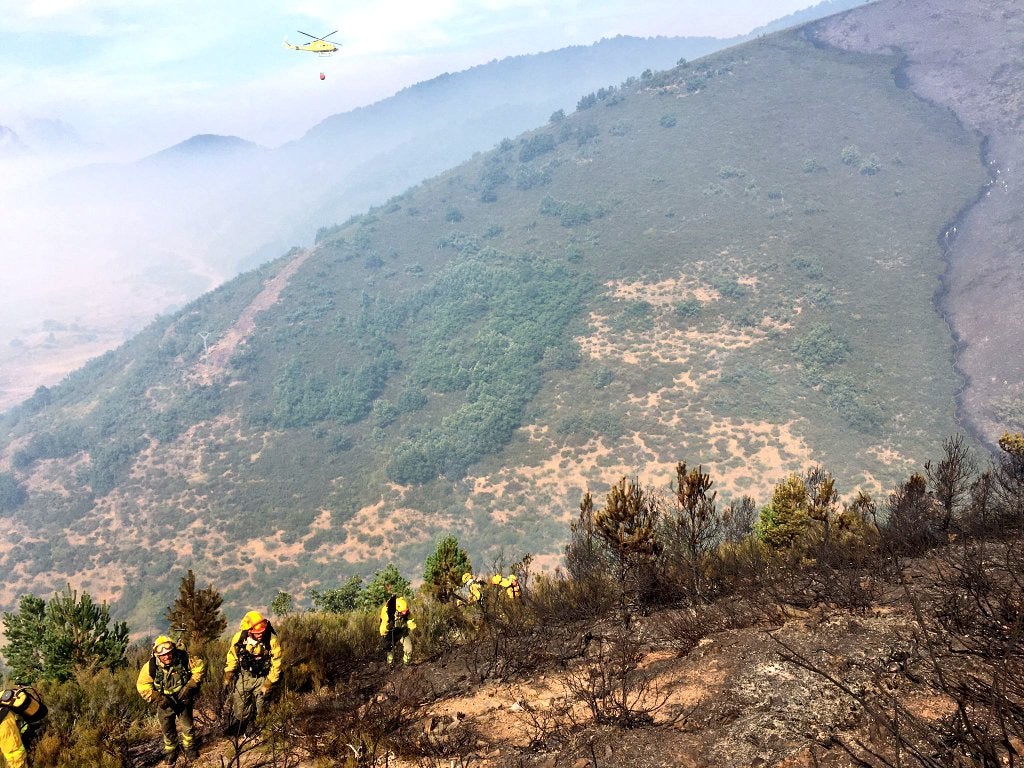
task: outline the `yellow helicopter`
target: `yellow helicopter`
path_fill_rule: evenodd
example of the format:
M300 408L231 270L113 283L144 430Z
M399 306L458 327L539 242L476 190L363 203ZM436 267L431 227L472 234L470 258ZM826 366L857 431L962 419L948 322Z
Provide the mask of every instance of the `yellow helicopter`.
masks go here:
M340 47L336 44L327 40L331 35L336 34L338 29L321 37L314 36L300 30L297 32L313 39L309 44L294 45L290 43L285 38L284 43L284 47L294 50L309 51L321 56L329 56L336 52Z

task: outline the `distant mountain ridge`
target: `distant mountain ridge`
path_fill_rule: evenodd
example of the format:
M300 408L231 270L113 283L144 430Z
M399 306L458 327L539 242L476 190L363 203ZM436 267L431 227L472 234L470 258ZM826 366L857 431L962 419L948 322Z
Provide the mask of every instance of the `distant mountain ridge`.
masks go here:
M223 155L232 155L245 152L257 151L261 148L255 143L236 136L226 136L211 134L202 134L191 137L180 143L145 158L143 162L149 162L157 160L172 160L179 157L196 156L202 156L208 159Z
M21 155L27 152L28 149L15 131L6 126L0 125L0 156L5 156L7 157Z
M32 332L44 319L84 327L92 338L115 340L137 330L156 312L172 309L237 273L276 257L294 244L309 244L318 229L338 223L503 140L543 123L556 110L571 112L582 97L650 70L661 70L744 39L617 37L586 46L495 61L411 87L376 104L329 118L298 140L274 149L207 155L155 153L168 161L94 165L48 179L38 174L24 174L28 183L8 204L8 217L0 222L0 235L28 261L65 275L60 283L42 280L35 294L20 290L21 303L0 308L0 319L11 332L0 341L0 410L14 403L40 383L55 383L77 359L95 347L35 344ZM96 301L85 304L71 292L87 284ZM96 286L95 274L114 276Z

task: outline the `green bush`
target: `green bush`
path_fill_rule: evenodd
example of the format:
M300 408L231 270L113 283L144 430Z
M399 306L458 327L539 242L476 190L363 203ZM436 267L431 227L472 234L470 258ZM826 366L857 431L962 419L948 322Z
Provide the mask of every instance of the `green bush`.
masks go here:
M0 472L0 515L11 512L18 508L27 499L27 494L24 488L18 481L14 474L7 472Z
M519 161L524 163L534 159L539 156L554 150L556 146L555 136L545 133L540 133L523 140L519 154Z
M287 617L277 626L282 646L287 649L288 659L286 681L289 688L298 691L308 691L336 685L349 679L352 674L364 671L368 663L379 657L379 635L377 631L378 620L374 609L343 612L317 612L294 614Z
M340 587L321 591L314 588L309 589L308 593L315 610L322 613L344 613L356 609L359 595L363 589L362 577L352 576Z
M687 320L695 318L699 315L703 306L702 302L694 298L690 298L677 302L674 306L674 312L676 317Z
M825 369L843 362L849 357L850 343L828 323L818 323L812 327L796 341L794 349L800 361L809 375L819 378Z

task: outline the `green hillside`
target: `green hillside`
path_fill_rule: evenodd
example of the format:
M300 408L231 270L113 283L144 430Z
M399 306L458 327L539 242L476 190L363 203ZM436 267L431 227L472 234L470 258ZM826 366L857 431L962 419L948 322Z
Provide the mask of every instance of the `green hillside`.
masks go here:
M676 461L705 466L724 501L748 493L761 505L780 478L819 462L837 476L840 492L882 492L922 464L956 428L952 339L933 303L945 266L937 237L986 183L977 141L952 115L896 87L897 59L836 53L790 31L583 97L579 107L348 222L322 230L311 253L294 251L200 299L6 415L0 500L10 533L4 601L62 586L68 578L143 622L161 612L186 566L223 588L227 600L265 605L279 588L297 594L312 585L331 587L392 561L408 569L423 561L441 532L454 531L478 563L535 554L553 566L583 490L601 491L627 472L663 488Z

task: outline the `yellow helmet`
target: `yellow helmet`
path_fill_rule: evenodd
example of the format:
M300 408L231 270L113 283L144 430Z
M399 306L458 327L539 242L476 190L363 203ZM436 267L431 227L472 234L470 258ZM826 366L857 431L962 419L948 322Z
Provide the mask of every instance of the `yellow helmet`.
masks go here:
M401 614L407 613L409 610L408 601L403 597L397 597L395 605L395 609L396 613Z
M499 574L495 574L491 579L491 583L494 585L498 585L502 582L502 578Z
M168 635L161 635L156 638L153 645L153 655L157 656L172 652L175 647L174 641Z
M263 615L256 611L248 611L240 622L240 630L249 630L253 627L265 621Z
M471 573L467 572L468 573L464 573L461 580L462 584L466 584L472 581L473 577Z

